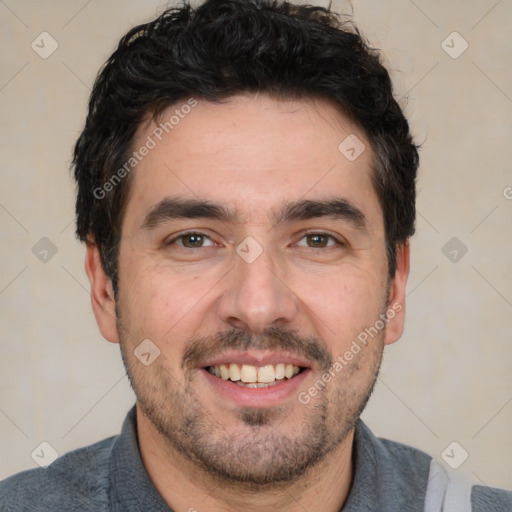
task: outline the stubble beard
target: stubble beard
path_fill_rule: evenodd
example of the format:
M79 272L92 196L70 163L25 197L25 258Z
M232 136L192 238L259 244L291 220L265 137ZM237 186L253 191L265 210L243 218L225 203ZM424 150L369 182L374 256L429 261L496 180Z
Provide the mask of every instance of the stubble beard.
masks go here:
M366 377L364 389L351 388L348 377L336 376L331 382L340 381L331 398L325 393L319 393L319 400L302 406L297 400L287 406L268 408L239 408L230 423L237 425L235 430L224 424L203 406L193 390L194 379L186 374L180 382L165 365L165 357L160 357L152 364L151 373L147 372L149 367L137 368L139 362L133 357L127 357L125 339L120 342L122 356L131 385L136 395L139 406L171 451L176 450L217 484L250 491L258 491L276 489L296 481L326 458L329 453L339 446L354 427L369 399L376 382L382 358L382 350L377 352L372 370ZM300 427L295 426L292 436L283 428L295 408L300 416ZM356 360L351 367L346 367L341 371L354 375L360 370Z
M118 328L122 358L139 406L171 452L176 451L218 486L247 491L257 491L278 489L297 481L320 463L341 444L355 426L373 391L382 361L384 330L332 379L330 383L308 405L303 405L297 400L282 406L267 408L240 408L234 411L229 422L224 422L228 414L210 412L202 404L195 391L198 370L185 371L177 377L163 354L146 368L133 355L133 340L125 339L124 330ZM294 414L296 419L289 419Z

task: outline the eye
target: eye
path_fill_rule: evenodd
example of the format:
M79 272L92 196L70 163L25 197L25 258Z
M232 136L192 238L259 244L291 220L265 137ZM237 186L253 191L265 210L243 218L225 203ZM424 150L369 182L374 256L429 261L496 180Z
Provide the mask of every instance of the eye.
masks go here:
M206 235L202 233L192 232L188 233L184 233L165 242L165 246L176 245L186 248L200 248L214 245L213 241Z
M310 233L303 236L297 246L306 246L312 248L324 248L333 246L338 245L344 245L331 235L324 233ZM300 242L303 240L305 240L305 244Z

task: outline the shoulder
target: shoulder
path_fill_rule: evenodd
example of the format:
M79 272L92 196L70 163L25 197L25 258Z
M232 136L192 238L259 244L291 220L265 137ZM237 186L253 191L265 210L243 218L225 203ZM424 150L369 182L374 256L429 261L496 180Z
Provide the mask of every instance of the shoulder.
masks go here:
M473 508L473 512L512 512L512 491L508 491L503 489L495 488L479 485L475 485L472 489L471 500Z
M109 468L110 453L117 437L115 436L91 445L70 452L60 457L46 468L31 469L14 475L0 482L0 511L15 512L22 511L41 512L51 510L55 512L62 510L85 511L93 510L99 512L106 509L108 502Z
M430 485L432 464L441 469L444 476L445 485L454 478L454 474L449 473L428 454L416 448L398 442L376 437L364 423L360 421L355 432L359 439L355 447L366 445L366 456L371 458L376 470L375 479L386 482L386 494L393 493L395 501L403 500L405 510L416 510L414 503L423 502ZM512 491L479 485L472 486L466 483L468 491L467 498L471 500L472 512L512 512ZM442 496L446 491L446 486L440 491ZM462 480L453 480L456 485ZM378 481L373 483L378 485Z

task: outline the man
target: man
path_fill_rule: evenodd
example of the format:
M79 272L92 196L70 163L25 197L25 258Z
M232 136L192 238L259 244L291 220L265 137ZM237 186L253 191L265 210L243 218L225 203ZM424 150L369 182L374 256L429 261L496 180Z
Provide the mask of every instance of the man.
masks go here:
M85 268L91 284L92 307L104 338L118 344L137 399L118 436L64 455L47 468L23 472L0 483L0 505L5 511L237 511L421 511L512 511L512 493L480 486L468 488L451 481L441 467L422 451L375 437L359 419L375 383L385 345L398 341L403 331L409 258L408 238L414 233L415 187L418 156L407 122L394 98L388 73L354 29L326 9L271 1L211 0L193 10L189 5L169 10L153 22L134 28L125 36L99 76L92 92L87 123L75 147L77 235L87 244Z

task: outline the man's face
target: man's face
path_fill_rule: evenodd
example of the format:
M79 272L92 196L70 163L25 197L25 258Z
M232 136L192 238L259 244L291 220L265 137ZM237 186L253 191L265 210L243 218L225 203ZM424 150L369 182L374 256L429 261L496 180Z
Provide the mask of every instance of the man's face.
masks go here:
M222 104L200 101L167 132L158 129L158 121L168 121L180 104L166 110L157 122L140 126L133 148L153 146L132 172L131 190L123 220L119 259L118 333L124 360L142 413L169 446L220 480L265 485L294 479L338 447L353 426L369 396L379 368L384 344L398 339L402 324L397 316L356 351L352 343L390 307L388 292L393 296L395 281L388 283L383 216L371 183L371 149L363 134L326 101L280 101L264 96L237 96ZM281 379L269 387L247 387L223 378L227 375L237 380L236 362L244 380L252 380L260 367L274 365L259 372L260 380ZM338 149L342 140L354 133L367 147L354 161L352 152ZM151 348L142 359L151 360L155 345L161 354L147 366L133 353L142 341L149 339ZM318 385L328 368L342 357L344 362L328 381ZM282 378L283 364L299 365L301 372L292 378ZM213 375L207 368L225 363L220 377ZM349 362L342 356L351 349L354 355ZM317 382L317 393L309 390Z

